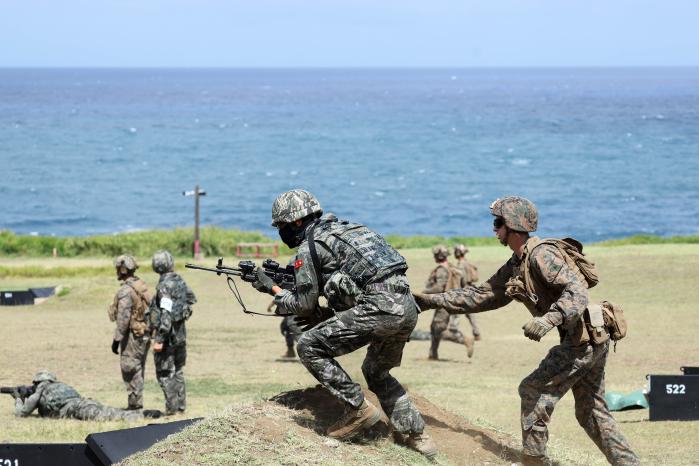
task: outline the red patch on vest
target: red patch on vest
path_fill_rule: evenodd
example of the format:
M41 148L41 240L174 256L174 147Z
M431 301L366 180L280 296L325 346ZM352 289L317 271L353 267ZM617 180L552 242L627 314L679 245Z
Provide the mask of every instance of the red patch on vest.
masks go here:
M302 259L297 259L294 264L294 268L297 269L298 269L303 266L304 263Z

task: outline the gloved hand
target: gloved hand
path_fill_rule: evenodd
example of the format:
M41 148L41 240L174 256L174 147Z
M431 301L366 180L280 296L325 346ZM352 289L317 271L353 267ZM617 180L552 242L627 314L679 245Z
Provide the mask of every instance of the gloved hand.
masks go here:
M20 398L24 398L17 387L15 388L14 388L11 394L11 396L15 399Z
M562 315L558 312L549 312L542 316L533 318L522 327L524 331L524 335L528 338L535 341L540 341L543 336L556 326L562 324Z
M272 294L272 287L277 285L270 277L265 274L263 268L257 268L257 279L252 284L253 287L260 292Z
M319 307L316 312L308 316L295 316L294 318L297 325L301 328L302 332L309 330L317 325L322 322L334 316L335 314L330 308Z
M420 293L412 293L416 303L422 312L426 310L435 308L436 306L431 303L429 299L429 295Z
M119 349L120 341L114 340L113 341L111 347L111 349L113 353L118 355L119 353Z

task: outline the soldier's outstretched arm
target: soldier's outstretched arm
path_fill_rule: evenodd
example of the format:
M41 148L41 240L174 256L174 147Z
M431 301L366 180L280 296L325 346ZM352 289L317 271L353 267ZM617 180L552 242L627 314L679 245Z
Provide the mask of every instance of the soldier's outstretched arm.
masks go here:
M450 290L444 293L416 295L416 300L421 309L444 308L451 314L468 314L482 312L499 308L509 303L512 299L505 294L505 284L513 273L512 259L504 265L491 277L480 286L470 286L465 288Z
M585 285L574 271L570 268L561 254L555 246L541 245L532 252L530 259L531 271L539 276L541 280L548 284L560 293L558 300L552 304L550 311L561 313L564 327L569 327L575 324L583 314L588 304L588 292Z

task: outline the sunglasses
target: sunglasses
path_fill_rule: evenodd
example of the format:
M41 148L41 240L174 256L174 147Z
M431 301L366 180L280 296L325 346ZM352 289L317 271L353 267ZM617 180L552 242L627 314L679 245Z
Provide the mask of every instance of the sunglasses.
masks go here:
M498 229L505 225L505 220L501 217L496 217L493 222L493 224L494 228Z

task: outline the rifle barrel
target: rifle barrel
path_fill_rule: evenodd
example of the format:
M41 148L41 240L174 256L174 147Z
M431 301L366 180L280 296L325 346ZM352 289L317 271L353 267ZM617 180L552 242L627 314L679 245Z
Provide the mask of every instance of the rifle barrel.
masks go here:
M201 266L193 264L187 263L184 268L207 271L216 273L220 275L221 274L238 276L242 276L244 274L238 269L225 267L217 268L213 268Z

